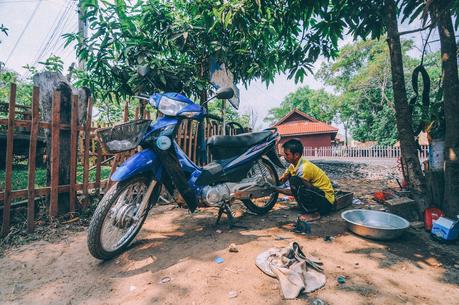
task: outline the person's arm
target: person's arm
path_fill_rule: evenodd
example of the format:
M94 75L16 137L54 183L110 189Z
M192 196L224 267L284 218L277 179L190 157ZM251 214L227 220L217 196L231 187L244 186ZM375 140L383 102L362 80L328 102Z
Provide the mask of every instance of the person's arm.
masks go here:
M283 184L287 181L290 177L291 176L289 171L287 170L279 179L280 183Z

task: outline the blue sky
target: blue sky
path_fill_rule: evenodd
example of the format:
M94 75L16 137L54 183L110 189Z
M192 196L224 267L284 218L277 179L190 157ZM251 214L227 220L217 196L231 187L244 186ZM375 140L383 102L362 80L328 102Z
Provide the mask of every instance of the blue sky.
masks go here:
M6 66L25 75L25 70L20 67L28 64L32 65L38 61L45 60L52 53L63 58L67 66L74 62L75 58L71 48L63 49L63 41L58 37L64 33L77 31L78 22L75 1L65 0L0 0L0 24L6 25L10 29L8 37L3 37L0 46L0 61L6 62ZM258 119L258 126L265 126L262 121L270 109L280 105L281 101L291 92L302 86L306 85L315 89L323 87L311 76L306 77L302 84L295 84L293 80L287 80L286 75L278 75L275 80L268 88L259 81L253 81L247 89L243 86L239 86L241 99L240 112L247 112L252 109L256 112ZM419 33L404 38L414 38L420 48L422 37ZM413 50L413 55L419 54L418 50ZM401 29L406 31L407 27L402 25ZM351 39L347 38L342 44ZM437 33L433 33L434 38ZM320 65L319 61L316 66Z

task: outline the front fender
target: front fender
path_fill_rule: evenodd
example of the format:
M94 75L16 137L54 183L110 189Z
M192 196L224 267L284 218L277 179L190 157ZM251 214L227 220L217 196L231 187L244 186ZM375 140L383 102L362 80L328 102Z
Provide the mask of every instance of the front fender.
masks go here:
M123 181L128 179L136 175L141 174L153 174L153 175L157 181L161 181L161 177L163 170L163 166L162 166L158 157L155 152L150 149L146 149L132 156L128 159L120 166L116 170L113 174L110 179L113 181Z

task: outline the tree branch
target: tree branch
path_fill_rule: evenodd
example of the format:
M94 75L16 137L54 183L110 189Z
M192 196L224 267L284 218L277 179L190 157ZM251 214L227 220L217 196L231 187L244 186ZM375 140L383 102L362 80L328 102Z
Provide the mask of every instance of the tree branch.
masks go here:
M423 31L427 29L431 28L435 25L431 23L430 24L422 28L400 32L396 35L400 36L404 35L418 32Z

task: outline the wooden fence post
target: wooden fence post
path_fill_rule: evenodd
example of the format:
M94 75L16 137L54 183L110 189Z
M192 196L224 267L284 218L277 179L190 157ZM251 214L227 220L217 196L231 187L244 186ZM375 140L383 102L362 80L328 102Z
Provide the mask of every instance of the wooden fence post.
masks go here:
M58 196L59 174L59 152L60 116L60 112L61 92L55 91L53 96L52 107L52 116L51 139L51 182L50 205L50 215L52 218L57 217L58 211Z
M91 97L90 97L88 101L88 108L85 129L85 134L84 138L85 140L84 147L84 151L83 174L83 193L85 197L88 195L88 191L89 173L88 168L89 170L89 149L90 143L91 125L92 113L93 101Z
M101 166L102 152L102 148L100 143L97 143L97 154L96 173L96 177L94 189L95 188L98 195L100 193L100 189L101 171Z
M11 200L10 196L11 190L11 180L13 160L13 141L14 125L15 115L16 93L16 84L10 84L10 95L9 108L8 119L7 142L6 156L5 177L6 178L5 185L5 190L3 212L2 237L9 233L10 225L10 214Z
M75 203L76 191L75 187L76 181L76 176L78 161L77 151L78 133L78 127L80 126L78 117L79 113L79 106L78 108L79 97L74 95L72 97L71 124L71 149L70 154L71 152L70 161L70 181L69 204L69 208L70 212L75 212Z
M38 126L40 118L39 115L39 88L34 86L32 97L32 117L30 137L29 151L28 170L28 198L27 221L27 228L28 232L33 232L35 224L34 220L35 216L35 184L36 162L36 153L38 130Z

